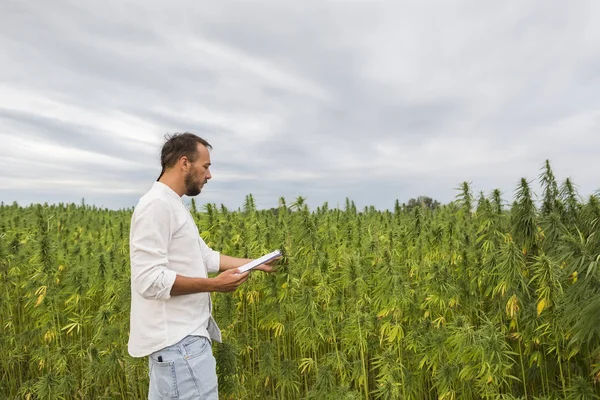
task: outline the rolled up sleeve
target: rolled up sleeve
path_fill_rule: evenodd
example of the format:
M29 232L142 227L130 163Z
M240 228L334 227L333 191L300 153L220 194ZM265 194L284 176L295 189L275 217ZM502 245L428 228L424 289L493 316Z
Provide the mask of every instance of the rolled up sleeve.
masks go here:
M171 228L171 218L168 205L159 198L151 201L144 206L136 210L132 218L130 243L131 265L131 279L132 289L145 299L165 300L170 298L170 292L176 278L176 272L168 268L167 250L169 245Z

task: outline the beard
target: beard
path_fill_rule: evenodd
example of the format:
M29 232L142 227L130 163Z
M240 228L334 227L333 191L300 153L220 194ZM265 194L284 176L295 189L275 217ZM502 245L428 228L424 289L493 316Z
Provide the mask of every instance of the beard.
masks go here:
M186 191L186 195L191 197L196 196L201 192L202 185L197 181L196 181L191 173L187 173L185 177L184 184L185 182Z

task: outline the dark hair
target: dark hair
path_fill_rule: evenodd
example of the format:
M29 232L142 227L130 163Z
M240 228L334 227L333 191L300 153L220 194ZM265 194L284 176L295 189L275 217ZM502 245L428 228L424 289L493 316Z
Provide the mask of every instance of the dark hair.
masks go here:
M186 132L184 133L175 133L171 135L165 135L166 142L164 144L161 151L161 173L157 180L161 178L167 168L171 168L178 162L181 157L186 156L191 162L195 161L198 155L197 146L200 143L210 150L213 147L204 139L192 133Z

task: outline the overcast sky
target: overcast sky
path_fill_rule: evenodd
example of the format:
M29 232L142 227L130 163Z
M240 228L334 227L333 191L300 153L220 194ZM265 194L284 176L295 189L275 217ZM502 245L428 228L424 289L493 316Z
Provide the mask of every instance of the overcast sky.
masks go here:
M453 200L462 181L471 182L475 194L499 188L510 202L521 176L535 182L545 160L549 159L560 182L571 176L583 197L600 189L600 2L596 1L298 1L136 1L46 1L0 0L0 201L21 203L80 202L113 208L132 207L160 173L159 154L165 133L192 131L212 143L213 178L196 200L240 208L246 194L252 193L259 208L276 206L278 198L306 197L312 208L329 201L329 207L342 206L347 196L360 207L371 205L383 210L423 194L445 202Z

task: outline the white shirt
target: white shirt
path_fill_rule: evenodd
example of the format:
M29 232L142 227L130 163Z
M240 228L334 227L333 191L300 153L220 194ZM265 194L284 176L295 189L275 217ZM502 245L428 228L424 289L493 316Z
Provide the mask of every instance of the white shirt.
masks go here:
M199 234L198 228L180 196L169 187L161 182L155 182L151 189L139 200L132 216L130 233L131 289L130 335L127 349L132 357L142 357L176 343L188 335L200 335L220 341L220 333L211 315L210 292L181 295L171 297L170 292L177 274L188 277L208 278L208 272L219 272L220 253L209 248Z

